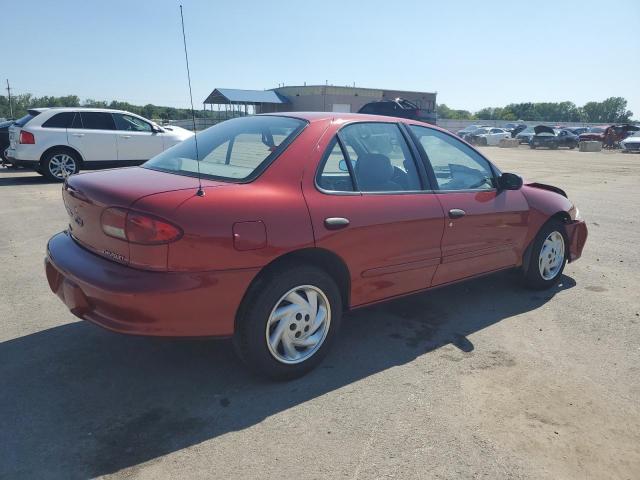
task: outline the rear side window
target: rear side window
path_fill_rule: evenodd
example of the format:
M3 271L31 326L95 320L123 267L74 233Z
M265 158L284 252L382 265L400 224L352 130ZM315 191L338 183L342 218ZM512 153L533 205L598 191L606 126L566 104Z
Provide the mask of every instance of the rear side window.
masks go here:
M115 130L115 126L114 121L110 113L98 112L81 112L81 116L83 127L84 129L107 130Z
M267 115L240 118L222 122L200 133L174 146L145 163L144 167L183 175L196 176L199 164L201 176L233 180L249 180L254 178L276 158L305 126L306 122L300 119Z
M319 173L317 180L318 186L324 190L340 192L350 192L355 191L347 163L347 158L343 152L340 143L334 139L327 152L322 168Z
M42 124L42 127L47 128L71 128L75 116L75 112L64 112L56 114Z
M415 163L408 146L398 126L392 123L357 123L344 127L339 133L339 142L332 147L321 168L317 181L321 188L334 191L350 191L355 188L362 192L390 192L417 191L422 189L419 175ZM347 175L354 175L349 183L344 179Z

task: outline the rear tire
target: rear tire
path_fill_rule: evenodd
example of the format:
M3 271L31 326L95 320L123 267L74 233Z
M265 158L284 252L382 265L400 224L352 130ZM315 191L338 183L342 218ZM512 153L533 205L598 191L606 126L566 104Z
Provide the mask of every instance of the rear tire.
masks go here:
M238 354L252 371L276 379L289 379L301 376L316 367L328 352L340 327L342 311L342 299L337 285L326 272L313 266L304 265L285 267L266 274L264 278L259 279L247 294L238 313L234 345Z
M524 271L524 276L525 284L530 288L538 290L548 289L554 286L562 275L564 269L567 261L569 244L563 222L553 219L548 222L540 229L531 246L531 252L529 262Z
M80 160L77 154L65 149L54 149L47 153L42 159L40 168L44 176L48 179L53 181L62 182L68 176L77 173L80 168Z

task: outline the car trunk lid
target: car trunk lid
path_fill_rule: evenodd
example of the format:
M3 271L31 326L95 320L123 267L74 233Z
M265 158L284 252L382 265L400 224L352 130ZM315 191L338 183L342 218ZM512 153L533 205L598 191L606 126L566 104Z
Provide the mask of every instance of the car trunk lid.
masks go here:
M143 268L161 270L166 269L167 245L134 245L125 240L106 235L102 226L102 215L107 208L127 209L140 199L152 195L165 194L169 192L184 191L184 198L195 195L197 187L196 179L139 167L132 167L79 174L68 178L63 187L63 199L69 218L69 230L73 238L86 248L99 255L121 263ZM204 190L228 184L204 179L202 183ZM178 206L174 195L166 208L172 211ZM146 212L161 216L164 212Z
M553 128L545 125L539 125L534 127L534 131L536 135L547 134L549 134L555 136L555 132Z

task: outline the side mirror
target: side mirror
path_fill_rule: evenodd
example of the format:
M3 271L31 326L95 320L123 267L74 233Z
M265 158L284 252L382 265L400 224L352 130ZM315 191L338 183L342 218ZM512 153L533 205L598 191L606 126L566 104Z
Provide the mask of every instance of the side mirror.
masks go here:
M155 133L163 133L164 131L165 130L156 125L152 125L152 132Z
M346 161L344 160L340 160L338 166L340 171L345 172L349 171L348 170L348 167Z
M511 173L503 173L498 180L499 185L499 189L504 190L517 190L521 188L523 184L523 181L521 177L515 174Z

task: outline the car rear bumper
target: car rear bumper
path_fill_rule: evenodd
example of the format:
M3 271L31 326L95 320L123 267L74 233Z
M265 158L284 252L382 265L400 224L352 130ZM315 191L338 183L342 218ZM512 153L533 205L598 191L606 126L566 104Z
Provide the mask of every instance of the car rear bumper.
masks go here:
M16 166L27 168L35 169L39 167L39 160L21 159L16 158L15 149L9 148L5 150L4 154L6 158L6 163Z
M571 262L580 258L587 239L588 233L587 227L585 222L581 220L576 220L566 225L566 229L569 240L569 261Z
M199 272L155 272L136 269L110 261L86 250L75 242L66 231L56 235L49 240L45 262L46 275L51 290L58 295L74 315L116 332L137 335L187 337L210 336L224 337L233 335L236 312L249 285L259 269L251 269Z

